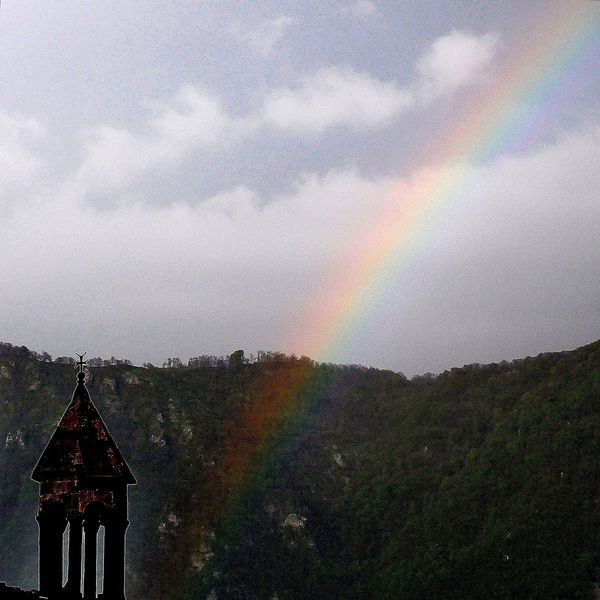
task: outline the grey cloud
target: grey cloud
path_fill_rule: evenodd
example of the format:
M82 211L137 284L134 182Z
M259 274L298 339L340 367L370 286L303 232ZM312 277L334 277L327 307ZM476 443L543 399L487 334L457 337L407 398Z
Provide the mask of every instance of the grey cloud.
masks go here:
M312 354L318 359L373 364L412 373L569 347L599 337L598 150L598 63L590 57L563 64L555 80L545 79L544 95L522 99L517 143L503 146L509 154L484 165L462 165L462 185L430 212L420 235L398 246L376 290L368 289L363 309L339 347L326 352L302 341L303 333L330 309L321 299L331 293L333 275L352 280L378 214L397 209L398 191L416 192L420 174L440 167L424 164L430 148L455 124L469 122L468 108L479 91L490 91L508 58L503 46L526 52L523 33L535 28L544 3L439 3L435 6L378 2L372 15L369 2L344 2L343 7L362 8L362 15L340 14L340 2L283 3L275 14L267 3L153 2L86 3L66 2L42 10L35 0L19 0L2 6L4 60L0 93L0 239L0 324L2 339L63 355L82 348L95 355L119 355L161 363L165 356L264 348ZM224 35L224 28L237 18L240 36ZM532 119L542 125L532 134Z
M344 127L361 132L382 127L417 105L417 100L425 94L429 101L444 94L450 94L480 75L493 58L496 36L478 37L456 32L435 41L420 65L420 77L417 82L404 88L391 81L383 81L349 67L328 67L302 78L297 85L266 92L261 107L243 117L234 117L214 95L191 86L182 87L167 103L146 103L154 109L155 115L144 122L140 133L110 126L96 128L87 147L87 156L75 174L73 184L81 195L103 191L113 195L128 187L131 181L150 171L165 171L188 159L194 152L203 152L208 155L223 151L233 144L249 138L261 131L272 129L305 136L319 135L329 128ZM441 50L451 50L446 58ZM462 52L465 60L457 60Z
M0 112L0 195L7 194L10 190L15 188L20 189L27 186L32 178L40 168L41 162L35 143L43 133L43 128L38 121L30 117L11 115Z
M180 89L169 103L155 104L156 115L144 124L141 134L106 126L100 127L91 133L92 138L87 147L87 155L74 176L74 184L81 194L98 188L113 192L130 183L132 179L150 170L167 170L197 150L206 149L212 152L225 147L235 139L246 134L247 128L242 119L236 119L226 112L219 100L201 90L188 86Z
M297 182L294 190L265 204L256 193L243 187L226 191L195 206L183 205L149 209L138 204L99 213L80 203L76 197L49 198L41 208L23 207L2 224L3 249L0 270L11 284L1 299L2 329L18 341L64 354L85 335L97 345L92 353L129 355L134 359L160 361L169 350L186 357L203 351L226 352L242 344L248 351L263 347L313 355L317 348L298 346L302 329L311 327L311 304L330 284L330 275L346 264L347 277L353 277L351 256L361 250L355 244L377 215L395 209L396 192L418 193L419 178L370 180L351 172L332 172L324 177L309 175ZM600 129L573 135L527 156L501 159L486 167L460 167L467 170L460 190L430 224L416 254L390 268L384 297L370 307L350 344L317 359L370 363L410 372L442 369L461 361L472 362L535 352L598 336L600 257L597 233L600 229L600 212L595 191L600 184ZM86 314L84 330L72 328L72 315Z
M242 23L237 22L229 25L227 31L249 46L253 50L265 57L269 56L273 51L276 46L283 38L286 30L297 21L293 18L285 15L281 15L275 18L266 19L259 23L256 27L252 28L245 27Z

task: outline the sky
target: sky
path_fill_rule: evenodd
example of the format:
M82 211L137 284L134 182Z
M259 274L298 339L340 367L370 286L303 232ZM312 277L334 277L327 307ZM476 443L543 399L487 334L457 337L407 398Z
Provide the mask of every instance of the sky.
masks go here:
M56 355L115 356L161 364L167 358L271 349L338 363L358 363L413 374L573 348L600 338L600 2L409 2L357 0L287 2L79 0L2 0L0 16L0 339ZM583 14L573 26L567 16Z

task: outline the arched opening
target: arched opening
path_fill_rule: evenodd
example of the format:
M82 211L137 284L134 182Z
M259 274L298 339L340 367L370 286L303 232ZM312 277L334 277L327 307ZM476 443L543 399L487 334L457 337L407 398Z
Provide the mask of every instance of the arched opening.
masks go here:
M88 505L84 511L83 526L84 535L83 552L83 596L85 600L95 600L98 593L102 593L103 589L103 579L104 531L103 522L106 517L106 509L101 503L95 502Z
M101 523L97 536L96 582L97 595L100 595L104 593L104 565L105 543L105 526Z
M62 586L63 588L67 585L69 573L68 569L69 563L69 551L70 537L71 529L70 522L67 522L67 525L63 533L62 542L62 555L63 559L62 580Z
M122 598L124 586L124 540L128 521L121 515L98 502L94 502L87 505L83 513L69 514L67 530L63 525L57 549L60 555L57 580L53 589L63 589L67 597L81 597L85 600L93 600L104 595L113 598Z
M68 523L63 536L63 569L62 574L63 588L70 595L76 596L80 594L81 588L82 558L82 517L78 514L72 514L68 516Z

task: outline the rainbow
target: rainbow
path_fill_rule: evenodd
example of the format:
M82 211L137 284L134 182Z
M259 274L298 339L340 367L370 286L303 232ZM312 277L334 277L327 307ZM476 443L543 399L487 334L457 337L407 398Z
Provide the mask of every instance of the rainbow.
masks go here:
M365 320L371 308L415 252L424 233L436 219L444 205L450 203L459 192L471 165L483 163L502 153L521 146L542 128L546 128L560 107L565 106L585 77L585 67L600 56L600 26L597 3L547 3L548 13L532 15L523 31L526 46L514 49L505 67L494 77L494 82L473 99L457 122L419 161L428 167L398 188L390 190L381 211L370 218L342 254L349 257L324 278L326 282L316 298L310 300L310 307L285 347L299 348L309 356L336 359Z
M576 91L577 77L584 73L586 61L598 55L599 6L595 3L561 2L544 5L546 14L532 13L523 25L523 46L512 49L504 68L475 96L452 128L423 154L422 165L429 165L410 179L389 189L385 199L353 240L348 240L346 258L324 277L325 282L317 297L313 298L285 346L316 357L336 357L352 340L353 336L387 286L409 262L425 232L439 216L444 206L452 202L467 180L470 165L484 163L508 151L521 148L524 141L550 122L557 109L565 105ZM190 553L206 539L208 527L224 538L243 527L244 516L261 484L261 479L279 451L302 428L307 410L303 403L302 392L309 384L314 367L301 360L288 369L267 369L257 389L252 390L250 403L237 416L237 425L243 434L228 450L206 487L211 493L190 510L198 524L181 550ZM202 512L211 512L216 516L210 525L202 521Z

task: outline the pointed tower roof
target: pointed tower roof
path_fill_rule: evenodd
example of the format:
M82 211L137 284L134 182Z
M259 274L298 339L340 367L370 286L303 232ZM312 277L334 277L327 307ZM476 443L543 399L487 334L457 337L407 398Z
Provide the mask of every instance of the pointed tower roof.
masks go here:
M99 480L119 482L127 485L136 483L135 479L112 438L91 399L84 383L85 375L81 369L78 375L78 382L71 401L48 444L41 456L32 474L32 480L39 482L70 480Z

